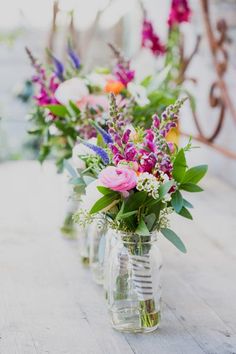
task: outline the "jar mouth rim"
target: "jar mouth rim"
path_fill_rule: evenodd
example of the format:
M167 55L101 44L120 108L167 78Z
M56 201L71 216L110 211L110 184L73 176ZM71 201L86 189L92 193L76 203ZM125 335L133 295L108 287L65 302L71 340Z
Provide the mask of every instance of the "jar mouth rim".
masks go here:
M140 235L134 232L127 232L119 230L113 229L112 230L114 231L115 235L115 237L120 238L122 241L123 242L127 244L137 244L137 242L139 242L143 244L146 243L151 243L157 240L158 238L158 231L156 230L149 233L151 234L144 236L146 235Z

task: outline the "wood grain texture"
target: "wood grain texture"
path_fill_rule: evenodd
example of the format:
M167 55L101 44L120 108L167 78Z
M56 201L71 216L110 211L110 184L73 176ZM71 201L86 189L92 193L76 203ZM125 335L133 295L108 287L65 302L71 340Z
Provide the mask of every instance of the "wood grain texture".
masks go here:
M231 354L236 353L236 284L235 280L236 268L236 243L235 226L236 214L235 205L236 191L216 178L208 177L205 183L206 194L192 195L197 209L193 210L194 222L189 222L179 217L173 218L173 226L185 241L188 249L187 255L182 255L164 239L160 239L160 245L164 258L163 285L163 317L160 329L153 334L143 335L121 334L111 328L102 289L92 282L90 270L82 267L78 255L77 242L64 239L58 230L64 215L68 197L65 175L58 176L52 164L48 163L42 168L35 162L5 163L0 166L0 354L7 354L127 354L159 353L164 354Z

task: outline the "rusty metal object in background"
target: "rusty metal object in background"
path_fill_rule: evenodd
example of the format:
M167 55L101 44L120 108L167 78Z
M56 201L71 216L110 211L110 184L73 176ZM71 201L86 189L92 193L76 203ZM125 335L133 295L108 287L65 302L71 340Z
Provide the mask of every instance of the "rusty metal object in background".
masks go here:
M229 111L233 120L236 124L236 110L231 98L229 92L224 76L228 68L228 53L224 45L230 42L227 31L228 30L226 21L223 19L218 20L216 25L217 35L214 34L210 17L209 0L201 0L201 5L203 17L205 27L210 50L212 55L214 68L217 76L216 81L212 83L209 94L209 101L211 108L219 108L219 115L213 130L210 135L207 136L202 129L199 119L195 111L192 111L195 124L199 134L198 136L193 136L193 138L213 148L228 157L236 160L236 153L214 143L214 141L221 131L225 120L225 113ZM188 136L185 132L181 134Z

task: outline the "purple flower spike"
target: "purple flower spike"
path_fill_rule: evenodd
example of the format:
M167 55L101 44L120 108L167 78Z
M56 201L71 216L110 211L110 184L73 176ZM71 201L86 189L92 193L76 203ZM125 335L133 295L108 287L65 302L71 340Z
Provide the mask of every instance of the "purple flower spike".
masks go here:
M118 63L114 71L114 73L118 80L126 87L127 87L128 83L132 81L134 79L135 75L135 71L130 69L129 67L129 63L127 63L127 69L123 64L119 63Z
M159 129L160 125L160 120L157 114L155 114L152 119L153 119L153 124L154 128Z
M70 44L68 46L68 54L75 69L79 70L81 65L80 60L80 59L73 49L72 48Z
M133 146L129 144L128 144L125 149L125 159L128 161L134 161L136 160L137 152L136 148Z
M114 155L113 160L114 164L117 165L118 165L120 161L124 160L124 156L123 156L119 153L118 153Z
M59 80L63 81L64 79L63 72L64 74L64 67L62 63L54 56L52 56L53 61L54 65L54 71L55 75L59 78Z
M190 8L187 0L172 0L171 8L168 20L168 24L171 28L172 27L177 24L177 25L183 22L189 22L191 14L191 10Z
M114 155L118 154L119 153L119 149L114 145L113 144L109 144L109 147Z
M166 52L166 48L165 47L161 42L160 38L158 36L154 31L152 23L145 18L143 22L142 35L142 47L150 49L152 51L153 55L157 56L162 55Z
M127 144L128 143L131 132L130 128L129 130L128 128L124 133L122 137L122 140L123 144Z
M107 132L95 122L92 122L92 124L100 135L102 136L104 142L107 144L113 143L113 140L110 134Z
M82 141L82 143L93 151L99 156L100 156L106 166L109 162L109 157L106 151L100 147L97 146L92 144L85 141Z

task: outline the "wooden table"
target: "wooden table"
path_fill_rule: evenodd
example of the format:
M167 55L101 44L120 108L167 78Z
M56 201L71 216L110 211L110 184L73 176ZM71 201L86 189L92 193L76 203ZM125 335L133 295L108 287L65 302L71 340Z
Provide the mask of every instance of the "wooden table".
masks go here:
M57 176L53 164L47 163L42 169L37 162L4 163L0 167L0 354L133 354L165 354L236 353L236 190L218 179L208 176L205 183L205 193L191 196L196 207L193 213L194 223L178 217L173 220L174 227L184 240L188 248L188 255L182 255L164 239L159 242L164 258L163 285L163 317L160 330L152 334L146 335L122 334L113 330L110 325L102 289L92 282L89 269L83 269L78 256L77 242L64 239L60 234L59 227L64 215L67 193L66 176Z

